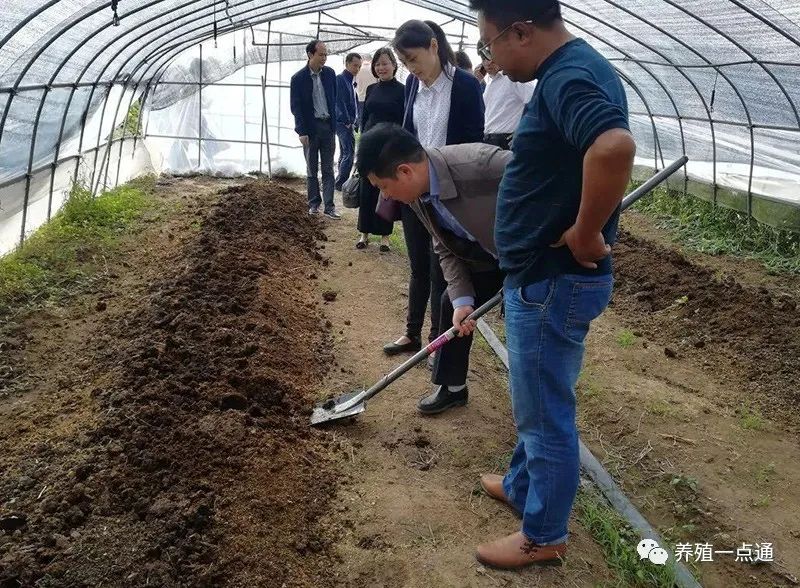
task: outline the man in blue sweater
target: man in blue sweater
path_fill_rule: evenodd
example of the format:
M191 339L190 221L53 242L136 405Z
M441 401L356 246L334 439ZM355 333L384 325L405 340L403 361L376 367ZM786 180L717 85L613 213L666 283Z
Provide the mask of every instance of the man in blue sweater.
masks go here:
M328 54L325 44L317 39L309 43L306 48L308 64L292 76L290 84L290 106L295 119L295 129L303 146L307 167L307 184L309 215L319 215L319 207L324 202L324 215L338 221L341 217L336 210L334 202L334 179L333 161L335 149L336 75L333 69L325 66ZM318 175L320 164L322 168L322 196Z
M346 56L345 63L345 70L335 78L337 84L336 95L336 133L339 140L340 152L338 167L338 174L335 184L335 189L341 191L344 183L350 176L354 162L355 140L354 132L357 119L357 104L354 77L361 70L362 60L359 54L351 53Z
M525 108L513 142L513 155L499 188L494 235L501 269L506 273L504 289L512 406L519 439L506 476L484 475L480 481L487 494L513 507L522 517L521 531L478 547L476 556L485 565L511 570L532 564L559 564L566 553L569 519L579 481L579 457L575 389L584 353L584 341L591 323L609 304L613 283L610 245L616 240L620 203L631 174L636 145L629 130L626 95L617 74L605 58L566 29L558 0L469 0L478 14L483 58L494 61L514 83L539 80L534 95Z

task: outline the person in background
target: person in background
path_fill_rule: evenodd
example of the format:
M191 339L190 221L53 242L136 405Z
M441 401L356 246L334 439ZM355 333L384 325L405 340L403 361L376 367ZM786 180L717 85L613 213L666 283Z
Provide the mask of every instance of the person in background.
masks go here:
M461 50L455 52L456 64L458 68L470 73L474 72L473 71L473 67L471 59L465 51Z
M336 220L342 218L336 210L334 202L334 185L335 181L333 165L335 147L336 75L333 69L325 66L328 54L325 44L317 39L307 45L306 52L308 59L307 65L292 76L290 84L290 106L295 119L295 130L303 147L307 165L308 201L309 215L319 215L319 207L324 202L324 213L326 217ZM320 184L318 176L320 165L322 169L322 195L320 195Z
M402 124L404 111L404 85L395 79L398 64L390 47L380 48L374 55L371 67L372 73L379 81L367 89L360 125L363 133L381 123L389 123ZM362 234L355 247L362 250L368 246L370 234L382 236L380 251L389 252L389 237L393 230L393 223L383 219L375 212L380 191L364 177L360 184L360 200L358 218L358 229Z
M398 28L392 44L398 56L410 73L406 82L405 128L417 137L424 148L433 148L454 144L482 142L484 130L484 107L478 81L469 73L455 67L455 56L443 30L433 21L410 20ZM421 334L429 298L431 310L431 325L429 340L434 340L439 333L441 298L446 285L438 258L431 248L431 237L418 217L407 205L402 205L402 221L411 269L406 334L383 348L388 355L421 349ZM462 386L444 387L434 389L433 398L421 401L428 404L447 403L449 393L466 393ZM428 363L434 370L437 354Z
M559 565L567 552L568 524L579 481L579 452L575 386L579 376L590 324L607 308L613 288L611 246L616 239L622 197L630 179L636 147L629 129L627 97L616 70L599 52L567 30L558 0L470 0L471 7L477 11L483 58L496 64L512 82L539 81L535 94L526 107L514 137L512 155L498 192L495 228L495 240L501 269L506 272L504 287L505 321L510 373L510 392L518 439L506 477L488 474L481 477L481 485L488 495L513 507L522 517L521 528L507 536L478 546L476 556L483 565L512 570L533 564Z
M355 138L354 133L357 120L357 104L354 77L360 71L362 63L361 55L354 53L349 53L345 59L345 70L337 76L336 101L336 133L339 140L340 152L339 156L338 173L335 184L335 190L341 191L343 184L350 176L353 165L355 149Z
M436 414L467 403L466 383L474 322L461 324L479 306L489 301L502 288L503 278L496 259L492 220L495 214L497 191L506 166L513 154L493 146L474 143L423 149L418 140L406 130L396 125L382 124L362 135L359 151L358 166L362 177L375 184L389 197L408 204L432 236L434 250L439 258L448 286L442 297L441 332L454 326L460 329L459 337L441 348L432 379L438 388L459 387L461 391L448 394L438 394L418 404L418 411L424 415Z
M366 89L379 81L372 75L371 64L372 57L368 54L362 54L362 66L355 78L358 107L358 119L360 122L363 118L361 114L366 98Z
M484 142L509 151L514 132L519 123L526 105L530 100L535 89L536 82L521 83L512 81L500 71L499 67L491 60L483 59L482 65L486 72L486 86L483 94L486 111L485 116L486 120ZM482 48L483 44L479 40L478 45L479 52Z

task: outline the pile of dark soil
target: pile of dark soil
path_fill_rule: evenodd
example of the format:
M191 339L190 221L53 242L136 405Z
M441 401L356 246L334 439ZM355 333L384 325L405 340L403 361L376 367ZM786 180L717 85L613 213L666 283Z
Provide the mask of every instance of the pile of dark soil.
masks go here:
M336 488L332 449L325 435L309 428L310 391L331 364L328 338L308 275L322 260L316 241L323 237L315 220L308 217L302 195L264 182L229 189L212 209L175 267L166 267L139 308L133 308L96 342L96 372L94 426L71 442L39 443L33 456L0 476L0 586L219 586L327 586L331 533L320 521Z
M793 297L773 292L764 287L748 289L732 277L719 278L709 269L696 265L674 250L622 233L615 249L616 277L615 307L626 320L652 339L665 345L668 356L686 355L697 358L722 375L733 374L744 384L748 395L740 399L740 403L756 405L766 416L783 422L796 432L800 432L800 416L797 411L800 395L797 383L800 379L800 312Z

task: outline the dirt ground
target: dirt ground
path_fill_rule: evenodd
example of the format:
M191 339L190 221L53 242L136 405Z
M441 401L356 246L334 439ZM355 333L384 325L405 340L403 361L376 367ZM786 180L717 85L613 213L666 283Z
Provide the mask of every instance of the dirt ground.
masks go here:
M626 231L616 249L616 288L611 310L595 325L580 389L580 420L583 439L612 473L647 519L675 542L712 544L715 550L735 550L745 544L772 543L775 551L775 564L754 565L735 561L735 556L723 555L697 565L706 586L796 585L800 569L800 511L797 420L800 339L797 279L770 276L753 264L727 258L683 252L645 218L628 212L622 222Z
M476 483L481 472L501 472L515 441L503 366L479 337L472 352L469 405L432 419L418 416L413 405L429 388L430 371L419 366L378 396L355 421L312 430L306 422L314 399L371 385L399 362L383 357L381 345L403 333L408 265L402 252L379 254L376 244L357 252L354 211L346 211L344 220L315 222L304 214L304 196L278 185L223 189L243 182L205 178L163 179L158 188L164 207L109 265L102 287L64 307L51 307L3 329L0 342L0 445L0 586L96 586L453 587L614 585L614 575L589 533L574 519L568 560L564 568L505 573L483 569L473 558L475 544L517 529L513 515L482 495ZM776 563L753 566L722 555L697 566L704 586L789 586L800 573L800 466L797 461L798 301L798 281L768 275L753 264L681 252L644 218L626 212L625 235L617 249L617 288L612 308L593 327L579 393L581 436L651 523L674 542L711 543L720 551L747 543L773 542Z

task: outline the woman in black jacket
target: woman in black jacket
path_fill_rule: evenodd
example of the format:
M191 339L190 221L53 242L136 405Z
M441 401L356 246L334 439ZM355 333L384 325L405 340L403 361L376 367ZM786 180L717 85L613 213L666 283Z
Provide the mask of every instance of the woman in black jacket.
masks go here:
M412 20L405 23L397 30L393 43L400 59L411 73L406 82L405 91L406 101L405 128L416 135L424 148L434 148L452 144L482 142L484 130L484 105L479 83L474 76L455 67L455 56L443 30L433 21ZM431 307L431 328L428 339L432 342L439 334L441 298L446 286L438 259L433 250L429 233L410 207L402 205L402 222L411 268L406 335L383 347L388 355L419 350L422 346L421 333L429 298Z
M363 108L360 128L364 133L377 124L384 122L402 124L404 109L404 85L395 79L398 66L395 56L389 47L379 49L374 55L371 68L373 76L378 78L379 82L368 87L366 93L366 100ZM393 232L393 223L385 220L376 214L375 210L378 202L379 191L365 179L360 182L360 197L358 227L361 237L355 246L359 249L367 248L370 234L382 236L380 250L385 253L389 251L388 236Z

